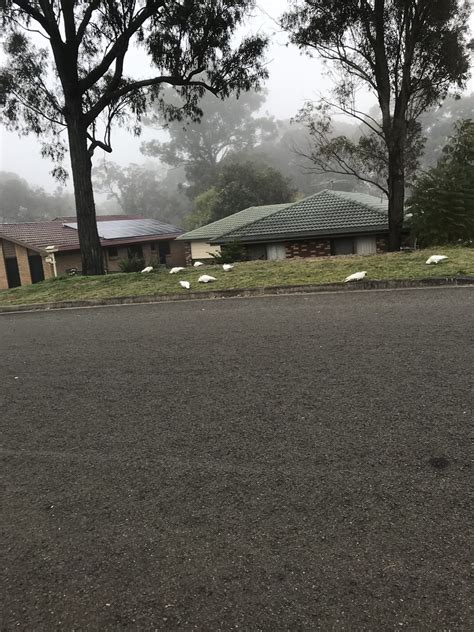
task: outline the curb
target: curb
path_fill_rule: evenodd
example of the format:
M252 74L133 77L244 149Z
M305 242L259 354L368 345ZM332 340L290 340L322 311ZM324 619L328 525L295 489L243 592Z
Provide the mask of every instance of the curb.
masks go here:
M92 300L62 301L53 303L36 303L0 306L0 313L15 313L29 311L44 311L76 308L133 304L170 302L186 300L195 300L279 295L286 294L299 294L329 292L345 292L357 290L387 290L394 289L457 286L474 286L474 276L461 276L457 277L450 277L401 280L382 280L364 281L350 284L342 283L307 285L274 286L248 289L235 289L173 294L120 297Z

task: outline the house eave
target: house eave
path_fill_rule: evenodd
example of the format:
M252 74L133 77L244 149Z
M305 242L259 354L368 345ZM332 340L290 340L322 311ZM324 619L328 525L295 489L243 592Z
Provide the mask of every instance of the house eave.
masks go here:
M210 244L217 244L230 243L236 241L243 243L263 243L279 241L284 241L304 239L309 237L314 238L328 237L335 238L342 236L346 236L350 234L364 234L369 235L383 233L389 233L387 224L375 226L333 230L319 231L303 231L291 233L277 233L262 235L258 235L239 238L227 238L224 236L210 240Z
M11 237L0 232L0 239L11 242L24 248L30 250L34 251L44 256L48 254L44 247L32 245L24 241Z

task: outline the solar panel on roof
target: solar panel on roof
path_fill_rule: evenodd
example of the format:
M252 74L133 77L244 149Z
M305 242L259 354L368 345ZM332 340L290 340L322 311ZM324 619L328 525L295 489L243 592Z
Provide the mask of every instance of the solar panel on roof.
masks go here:
M103 239L114 239L138 237L150 235L171 234L180 233L179 229L175 226L163 223L157 220L149 219L144 219L140 220L116 220L98 223L98 229L99 237ZM67 223L63 225L77 230L77 223Z

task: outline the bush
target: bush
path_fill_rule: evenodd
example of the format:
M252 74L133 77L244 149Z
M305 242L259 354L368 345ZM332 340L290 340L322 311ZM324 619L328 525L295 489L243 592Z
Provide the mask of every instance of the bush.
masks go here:
M159 258L156 256L152 256L154 257L151 257L148 263L143 266L143 267L148 266L152 266L153 268L153 273L167 272L167 268L166 264L160 262Z
M141 272L145 267L145 262L143 258L135 257L123 259L118 262L120 270L125 273L136 272Z
M412 195L408 203L411 214L410 225L411 231L422 247L443 244L469 245L474 238L474 120L459 121L455 126L455 133L443 150L443 157L438 161L437 166L420 176L415 182Z
M221 253L209 253L217 264L232 263L238 261L244 261L248 260L247 253L245 247L241 243L237 242L232 242L221 247Z

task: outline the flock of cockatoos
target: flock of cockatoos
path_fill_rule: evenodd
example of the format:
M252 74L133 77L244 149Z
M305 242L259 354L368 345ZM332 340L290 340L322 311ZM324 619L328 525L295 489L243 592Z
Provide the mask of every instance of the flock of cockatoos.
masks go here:
M367 271L361 271L351 274L345 278L344 282L348 282L361 281L367 275ZM433 255L429 257L425 263L428 265L433 264L437 264L449 258L444 255ZM207 283L218 280L215 277L205 274L198 278L198 283ZM183 289L190 289L191 286L189 281L181 280L180 279L179 284ZM174 267L168 272L171 274L176 274L184 270L184 267ZM234 266L227 263L222 265L222 268L226 273L232 270ZM144 273L148 273L153 270L153 266L147 266L140 272ZM192 265L197 268L205 264L201 261L197 261Z
M206 274L199 276L198 281L200 283L208 283L217 280L216 277ZM182 280L178 281L180 286L185 289L190 289L191 285L189 281ZM169 272L171 274L176 274L186 269L183 267L172 267ZM228 272L233 269L234 265L226 263L222 265L222 269L226 272ZM200 261L196 261L193 265L196 269L197 268L205 264ZM147 272L151 271L149 266L141 272Z
M350 275L345 278L344 282L348 282L359 281L363 279L367 275L367 271L361 271ZM429 265L432 264L437 264L449 258L444 255L432 255L427 259L425 263Z

